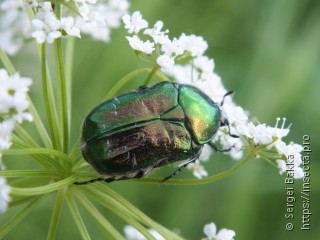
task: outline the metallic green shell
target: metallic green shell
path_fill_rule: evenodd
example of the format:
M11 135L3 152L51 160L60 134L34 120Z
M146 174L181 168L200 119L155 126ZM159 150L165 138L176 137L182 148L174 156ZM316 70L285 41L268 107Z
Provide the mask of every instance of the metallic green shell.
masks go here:
M83 140L88 141L98 138L115 134L129 128L133 128L138 124L143 124L153 119L159 119L161 115L165 113L172 108L178 105L178 91L172 83L165 82L153 86L149 88L145 87L141 88L129 93L109 100L101 104L91 111L91 112L87 117L84 123L83 134Z
M221 113L219 108L208 96L203 93L198 89L192 86L186 85L181 85L179 89L179 104L185 112L187 123L190 130L193 134L198 143L202 145L212 140L220 126Z
M177 161L194 159L198 157L204 144L212 139L220 125L220 109L212 100L195 87L167 82L163 82L150 87L142 87L132 92L109 100L101 104L91 111L84 121L81 147L84 158L101 174L129 178L144 175L151 170L156 167Z

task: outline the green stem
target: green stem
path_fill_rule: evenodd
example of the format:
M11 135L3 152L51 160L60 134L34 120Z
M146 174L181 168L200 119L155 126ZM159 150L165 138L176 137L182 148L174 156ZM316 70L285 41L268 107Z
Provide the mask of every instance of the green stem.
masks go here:
M35 124L37 130L46 148L52 148L52 143L47 131L36 109L33 104L33 103L29 97L28 95L29 107L29 111L33 117L33 120Z
M246 158L241 161L229 169L221 173L214 175L210 177L199 179L172 179L168 180L163 183L159 182L163 179L154 179L150 178L140 179L133 179L133 181L141 182L146 183L155 183L169 185L197 185L210 183L215 182L221 180L234 173L240 168L246 164L247 162L253 158L253 155L249 154Z
M148 86L150 83L153 76L159 69L158 65L155 65L152 70L147 77L144 83L144 85Z
M3 64L7 71L8 71L9 75L13 75L15 72L15 70L10 60L5 52L1 49L0 50L0 58Z
M51 171L33 170L1 170L0 172L0 176L9 177L45 177L50 178L57 177L60 175L55 171Z
M53 158L48 155L44 154L36 154L30 153L31 157L33 157L39 163L43 166L48 169L61 169L61 167L60 162L56 161L57 160ZM13 149L14 150L28 149L32 148L31 146L27 145L24 143L18 138L13 134L11 135L13 144L16 148L17 147L22 149ZM53 149L49 148L47 148L51 150ZM14 155L18 155L20 154L16 154ZM9 150L5 150L8 151L10 151Z
M13 149L3 150L3 154L6 155L39 155L37 154L46 155L51 155L55 157L59 158L64 161L70 161L71 159L65 154L59 151L53 149L41 148L28 148L24 149Z
M105 217L106 216L102 215L98 209L94 207L94 205L86 198L80 193L76 195L79 201L82 205L92 216L96 222L96 223L100 225L101 228L105 235L106 239L111 236L113 240L114 239L123 239L123 237L112 225Z
M133 215L126 207L120 204L113 198L99 191L91 186L87 186L89 187L85 189L85 193L89 195L96 201L113 212L125 221L134 227L140 232L148 239L152 239L156 240L154 238L148 231Z
M14 208L18 206L24 205L31 202L32 201L37 198L39 197L37 196L24 196L26 197L21 197L13 199L10 202L10 208Z
M39 147L39 146L35 140L20 126L22 125L16 124L15 127L15 132L20 136L23 141L24 142L31 146L35 147Z
M72 94L72 90L71 92L72 86L72 79L73 61L73 57L75 37L68 37L66 41L66 45L65 64L65 73L66 85L67 95L66 93L67 99L67 114L69 122L68 121L68 126L70 126L71 120Z
M74 145L73 146L69 155L72 160L74 164L73 165L81 158L80 147L80 139L81 139L79 136L77 140L76 140Z
M14 216L11 219L7 220L3 226L1 226L0 231L0 239L4 239L4 236L9 232L20 222L25 218L32 209L35 206L39 203L40 197L37 197L31 202L21 210Z
M138 76L145 73L149 73L153 71L153 69L149 68L140 68L142 69L137 69L129 73L119 80L111 89L104 98L103 101L105 101L111 98L116 95L117 92L128 82ZM169 80L162 74L156 74L158 77L164 81L165 81Z
M61 210L65 197L65 189L62 189L58 191L56 199L52 213L49 230L47 238L49 240L53 240L55 239L55 235L58 223Z
M42 80L42 87L44 99L46 113L47 115L47 119L49 127L50 135L51 135L52 143L54 149L59 149L58 144L59 140L58 133L58 128L56 124L56 117L53 110L55 109L54 104L53 95L51 91L52 91L52 89L49 85L47 75L46 53L46 47L45 43L41 45L41 51L40 49L41 55L41 60Z
M77 177L77 175L72 175L60 181L50 184L44 186L29 188L21 188L11 187L11 194L15 195L24 196L40 195L52 192L60 189L66 186L68 186L72 184L76 181Z
M162 235L165 239L175 240L181 240L182 238L164 227L156 222L154 221L138 209L125 199L121 196L109 188L104 184L100 184L95 185L95 189L99 190L102 193L104 193L104 196L110 196L112 200L116 202L118 205L122 205L123 210L121 211L125 211L140 222L154 229Z
M69 207L69 209L75 222L80 233L82 237L82 239L91 239L84 223L80 214L77 206L74 200L71 196L68 195L66 199Z
M62 149L64 153L68 153L69 135L69 130L68 111L66 83L63 61L62 48L61 39L59 38L60 39L56 39L57 63L59 71L59 90L60 108L61 112L60 117L61 117L62 135ZM56 8L60 9L60 6Z

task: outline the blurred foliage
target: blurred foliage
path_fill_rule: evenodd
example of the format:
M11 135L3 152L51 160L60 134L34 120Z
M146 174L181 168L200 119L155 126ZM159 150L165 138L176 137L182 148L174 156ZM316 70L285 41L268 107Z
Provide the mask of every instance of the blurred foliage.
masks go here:
M164 21L164 27L170 29L170 36L178 37L181 33L202 35L209 45L207 55L215 59L216 71L222 78L226 87L235 91L235 101L249 112L253 119L273 125L278 117L287 117L287 124L292 123L291 131L286 140L302 144L304 134L309 135L312 152L311 159L311 227L312 231L301 231L302 201L300 191L302 187L302 180L295 181L294 230L290 232L285 229L286 195L284 177L279 175L278 170L260 159L253 160L237 173L221 181L212 184L196 186L177 186L151 185L127 181L110 184L113 188L155 220L166 226L179 232L188 239L198 239L203 236L203 226L213 220L219 228L224 227L235 230L237 234L236 239L317 239L320 235L319 217L320 185L315 176L320 169L319 159L320 153L319 121L320 113L318 107L320 84L320 2L313 0L245 0L239 1L223 0L155 0L151 1L133 0L131 11L140 10L143 16L152 24L160 19ZM72 129L73 140L79 136L82 121L91 108L98 104L113 84L130 71L145 66L134 54L124 37L127 33L122 29L112 32L112 42L107 45L84 37L80 40L76 40L74 55L74 67ZM19 226L20 230L11 232L6 239L17 239L35 235L39 239L45 239L53 202L51 198L46 204L38 206L30 216ZM32 98L36 100L41 93L40 84L39 63L34 46L30 46L14 58L15 67L20 70L22 76L31 76L35 82L32 88ZM78 239L79 235L76 231L65 205L64 212L60 220L58 239ZM218 152L206 166L209 174L214 174L230 167L234 161ZM104 212L121 231L124 223L108 212ZM125 92L136 88L143 82L144 77L121 90ZM94 239L104 239L88 219L89 231L96 234ZM162 176L173 169L169 167L156 171L155 175ZM181 178L192 176L188 171L184 171L177 177ZM37 107L42 108L41 102L36 102ZM10 167L11 163L5 162Z

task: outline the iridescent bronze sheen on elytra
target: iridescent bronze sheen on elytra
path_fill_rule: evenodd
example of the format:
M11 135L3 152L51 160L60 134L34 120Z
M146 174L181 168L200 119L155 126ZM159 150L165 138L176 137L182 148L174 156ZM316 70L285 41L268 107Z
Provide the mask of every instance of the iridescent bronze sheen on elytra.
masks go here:
M193 86L168 82L162 82L150 87L142 87L129 93L111 99L99 105L90 112L84 121L83 128L81 149L84 157L99 173L106 176L106 182L142 177L155 168L178 161L191 162L195 161L201 153L202 146L212 140L221 125L221 114L219 106L200 90Z

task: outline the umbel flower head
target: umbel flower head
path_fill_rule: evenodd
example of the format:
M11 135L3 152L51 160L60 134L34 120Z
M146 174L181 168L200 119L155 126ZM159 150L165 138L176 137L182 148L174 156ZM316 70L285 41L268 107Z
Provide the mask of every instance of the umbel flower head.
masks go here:
M21 124L24 120L31 121L33 116L27 111L29 104L27 100L27 93L32 82L30 78L23 78L17 73L11 76L10 77L5 69L0 69L0 172L4 167L2 163L2 151L10 148L12 143L11 140L11 135L14 129L15 123ZM10 187L6 184L6 180L4 177L0 177L0 212L4 212L7 208L9 200Z
M210 97L217 103L221 103L222 100L227 91L224 86L219 75L215 71L215 65L214 60L204 55L208 45L206 41L200 36L182 34L177 38L170 39L168 35L169 30L162 30L164 23L158 20L153 27L148 28L149 24L142 16L140 12L135 12L131 15L128 14L122 17L126 29L130 35L126 37L130 45L141 58L153 64L164 74L169 78L180 83L193 85L200 89ZM244 150L251 150L254 157L262 157L274 161L282 173L287 170L285 161L289 156L293 155L295 164L293 177L298 178L303 178L303 172L300 166L302 162L300 153L302 149L299 145L291 143L288 145L282 140L289 132L289 127L285 128L285 120L284 118L282 126L278 129L279 117L275 127L271 127L265 124L255 123L249 121L249 117L247 111L234 103L231 97L226 97L221 108L224 119L228 119L230 130L226 127L221 127L214 139L222 149L230 149L224 153L230 155L233 159L237 160L243 157ZM201 178L207 176L207 172L200 163L207 160L212 152L212 149L205 147L201 156L194 166L188 166L197 178ZM239 138L233 138L228 132L239 136Z
M78 0L72 1L74 6L70 8L71 5L66 1L64 8L59 18L57 17L52 1L24 0L4 0L0 5L0 34L1 38L0 45L0 49L13 56L22 48L29 38L33 37L39 45L45 43L51 44L58 38L71 36L81 38L81 34L87 34L100 41L109 42L112 29L120 27L121 18L129 8L129 2L126 0L107 0L98 2L94 0ZM23 7L28 7L32 9L34 15L30 22L26 13Z

